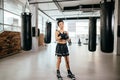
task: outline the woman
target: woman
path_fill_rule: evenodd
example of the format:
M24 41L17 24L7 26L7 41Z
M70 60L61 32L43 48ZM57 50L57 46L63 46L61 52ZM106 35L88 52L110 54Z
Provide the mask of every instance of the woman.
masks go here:
M75 79L75 77L72 73L70 69L69 60L69 53L67 45L67 42L69 39L67 31L64 31L64 24L63 20L59 20L57 23L60 29L61 30L56 30L55 36L56 38L57 44L56 48L57 62L56 66L57 70L57 75L58 79L61 78L62 79L60 72L60 68L61 58L63 56L65 60L67 70L68 74L68 77L74 79Z

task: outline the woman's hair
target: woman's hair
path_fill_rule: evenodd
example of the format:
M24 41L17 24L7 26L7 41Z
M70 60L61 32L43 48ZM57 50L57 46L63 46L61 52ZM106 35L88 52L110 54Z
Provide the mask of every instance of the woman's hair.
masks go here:
M57 23L58 27L60 22L61 22L65 23L64 22L63 20L58 20Z

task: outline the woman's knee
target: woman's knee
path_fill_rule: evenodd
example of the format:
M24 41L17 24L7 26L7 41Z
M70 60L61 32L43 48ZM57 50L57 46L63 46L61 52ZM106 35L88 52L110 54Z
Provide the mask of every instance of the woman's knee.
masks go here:
M60 64L61 62L61 57L57 57L57 60Z
M67 56L66 55L65 60L66 64L69 64L69 57Z

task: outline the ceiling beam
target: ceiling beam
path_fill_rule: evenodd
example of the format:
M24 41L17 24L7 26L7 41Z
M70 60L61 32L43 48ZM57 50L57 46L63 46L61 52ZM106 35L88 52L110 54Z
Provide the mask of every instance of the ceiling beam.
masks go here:
M37 9L44 14L51 19L55 21L55 20L43 11L39 8Z
M64 11L63 10L60 5L57 1L58 0L53 0L53 1L57 7L60 11Z
M64 2L77 1L81 1L79 0L58 0L54 1L40 1L34 2L30 2L30 4L38 4L49 3L60 2Z
M47 10L42 10L45 11L58 11L58 9L49 9Z

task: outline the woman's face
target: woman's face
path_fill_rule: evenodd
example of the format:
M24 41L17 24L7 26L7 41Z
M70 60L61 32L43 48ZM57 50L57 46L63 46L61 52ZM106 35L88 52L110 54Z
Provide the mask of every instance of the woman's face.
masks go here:
M60 29L63 29L64 27L64 22L59 22L59 25L58 25Z

